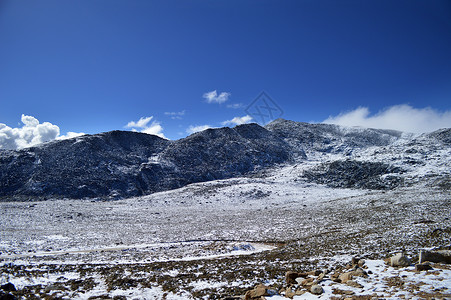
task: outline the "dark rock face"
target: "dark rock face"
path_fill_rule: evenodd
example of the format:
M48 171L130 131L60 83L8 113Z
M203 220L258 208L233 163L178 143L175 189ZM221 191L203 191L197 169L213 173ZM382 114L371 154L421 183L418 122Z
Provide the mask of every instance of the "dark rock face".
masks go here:
M391 189L401 184L402 180L399 176L389 175L390 176L381 177L384 175L396 173L398 174L402 172L401 168L393 167L387 164L376 162L363 162L351 160L347 160L343 161L335 161L329 164L325 164L314 170L305 171L304 175L309 180L316 183L325 184L332 187L349 188L374 189Z
M229 178L255 171L263 167L286 162L290 160L290 148L285 142L269 131L255 124L248 124L230 128L209 129L192 135L184 139L178 140L161 152L156 161L141 166L141 179L142 185L147 187L147 190L153 191L177 188L190 183Z
M9 282L5 284L0 286L0 288L4 291L8 292L15 291L17 290L15 286L11 283Z

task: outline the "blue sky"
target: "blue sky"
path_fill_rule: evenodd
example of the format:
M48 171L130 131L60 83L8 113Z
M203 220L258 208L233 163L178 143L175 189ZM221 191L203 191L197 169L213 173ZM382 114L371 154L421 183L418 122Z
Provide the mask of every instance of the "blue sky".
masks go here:
M43 0L38 1L2 0L0 4L0 123L10 131L24 126L22 114L59 127L59 136L71 132L95 133L112 130L156 130L173 140L183 137L196 126L217 127L252 121L246 109L263 90L278 105L286 119L309 122L329 121L349 125L365 125L369 118L371 126L382 127L388 111L396 109L395 118L410 120L419 115L441 120L437 126L451 127L451 1L382 0L372 1L327 1L319 0L273 1L213 0L205 1L83 0L79 1Z

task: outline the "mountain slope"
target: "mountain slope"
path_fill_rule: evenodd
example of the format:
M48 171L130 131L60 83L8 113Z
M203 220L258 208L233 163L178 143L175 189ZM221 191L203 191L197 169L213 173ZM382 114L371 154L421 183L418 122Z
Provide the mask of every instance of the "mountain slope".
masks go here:
M357 150L369 147L376 146L380 147L389 145L401 138L402 132L391 130L386 130L366 128L349 128L331 124L313 124L300 122L296 122L282 119L277 119L264 127L273 132L281 137L295 149L302 149L308 152L347 153Z
M141 181L148 191L156 191L177 188L190 183L229 178L245 174L269 166L290 161L290 147L281 139L267 130L255 124L248 124L230 128L208 129L177 141L148 163L141 166Z
M72 139L48 143L40 146L4 153L0 156L0 197L28 198L41 197L61 197L78 198L104 196L120 194L133 196L142 194L142 190L137 179L139 165L146 162L153 155L160 152L168 146L170 142L153 135L131 132L114 131L95 135L88 135Z
M340 127L335 125L301 123L279 119L263 127L253 123L230 128L209 129L176 141L169 141L156 136L133 132L115 131L93 135L87 135L63 141L56 141L17 151L0 151L0 200L30 200L50 198L122 198L143 195L182 187L191 183L236 177L280 165L299 165L305 171L302 176L307 180L336 187L359 188L394 188L402 184L418 183L425 179L436 182L438 186L450 186L450 152L451 129L446 129L418 136L391 130Z
M104 197L115 198L136 196L180 187L190 183L233 177L290 160L290 147L281 139L267 130L255 124L240 125L234 129L228 128L212 129L197 133L177 141L168 141L155 136L141 133L117 131L79 137L70 140L56 141L39 146L17 151L4 151L0 153L0 197L4 199L30 199L54 197L82 198L91 197Z

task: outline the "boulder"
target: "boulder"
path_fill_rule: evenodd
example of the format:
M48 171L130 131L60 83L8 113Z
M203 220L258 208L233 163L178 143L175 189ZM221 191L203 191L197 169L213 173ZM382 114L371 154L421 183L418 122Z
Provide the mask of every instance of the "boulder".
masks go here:
M362 269L360 268L356 268L355 270L350 272L352 276L361 277L367 277L367 273Z
M259 284L252 290L247 291L245 295L245 300L258 299L259 299L264 296L268 296L271 295L267 292L268 288L268 287L262 284Z
M437 263L442 263L451 264L451 250L443 250L431 251L421 250L420 253L419 258L419 262L420 264L427 261Z
M288 288L285 292L285 297L292 299L294 299L292 298L296 295L291 288Z
M420 271L425 271L433 269L430 265L429 263L425 262L424 263L418 264L415 265L415 270L419 272Z
M352 279L352 272L346 272L348 273L343 273L338 276L338 280L339 279L341 283L346 283L347 281Z
M9 282L5 284L0 286L0 288L4 291L8 292L17 291L16 287L11 283Z
M287 271L285 275L285 279L287 284L297 284L296 278L303 277L303 278L307 277L307 274L305 273L300 273L291 271Z
M310 291L312 294L319 295L323 293L324 292L323 288L319 285L313 285L310 289Z
M7 293L2 292L4 291L0 291L0 300L15 300L17 299L14 295Z
M411 260L403 253L397 253L397 254L391 257L390 260L390 266L395 267L406 267L411 265Z

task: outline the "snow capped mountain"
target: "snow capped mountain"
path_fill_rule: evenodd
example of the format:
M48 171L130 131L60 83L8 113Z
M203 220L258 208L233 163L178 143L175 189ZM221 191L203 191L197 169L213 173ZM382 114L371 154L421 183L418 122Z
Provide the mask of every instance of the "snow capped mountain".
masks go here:
M299 165L307 168L302 176L307 180L336 187L344 187L372 189L390 189L403 185L428 181L444 187L449 186L451 165L450 160L451 128L417 136L392 130L341 127L336 125L302 123L279 119L263 127L253 123L230 128L209 129L176 141L170 141L151 135L133 132L115 131L93 135L87 135L67 140L56 141L17 151L0 151L0 199L18 199L27 200L51 198L123 198L178 188L191 183L236 177L283 165Z

